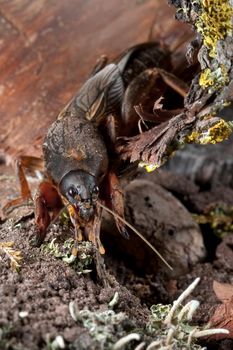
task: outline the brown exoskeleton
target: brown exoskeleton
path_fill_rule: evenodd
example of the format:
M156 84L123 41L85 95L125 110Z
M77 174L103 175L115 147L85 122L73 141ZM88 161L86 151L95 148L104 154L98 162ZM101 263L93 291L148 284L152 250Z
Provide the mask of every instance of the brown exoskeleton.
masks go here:
M124 216L124 207L123 196L117 176L119 164L114 148L114 144L117 136L126 136L137 133L139 116L135 111L134 105L151 103L149 97L153 96L153 102L161 96L168 85L184 96L186 91L174 77L165 71L171 69L170 56L169 52L161 49L157 43L146 43L132 47L126 51L117 59L108 65L104 57L99 61L89 78L70 102L59 115L48 131L43 144L43 150L46 180L41 183L35 198L35 218L38 231L36 239L38 246L42 243L51 220L57 215L63 206L67 206L71 220L75 228L75 247L72 254L77 255L77 242L81 240L83 233L87 238L95 243L101 253L105 252L99 240L99 233L101 209L97 204L98 200L105 201L107 207L116 213L116 223L119 230L126 238L128 234L124 225L118 218ZM37 160L33 158L23 157L18 167L22 190L23 200L30 198L31 195L22 168L32 166ZM158 123L160 116L155 117L141 111L144 119L148 118ZM18 199L8 205L20 203Z

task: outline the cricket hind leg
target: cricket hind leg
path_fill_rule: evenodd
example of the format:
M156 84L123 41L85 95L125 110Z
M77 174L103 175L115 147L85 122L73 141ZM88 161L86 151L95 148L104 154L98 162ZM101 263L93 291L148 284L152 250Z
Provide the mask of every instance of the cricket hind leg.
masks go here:
M61 211L64 206L61 199L59 194L53 184L48 181L44 181L40 183L40 184L34 200L35 206L35 222L37 229L35 238L33 242L36 246L40 246L43 242L45 238L47 230L49 226L57 217Z
M100 234L102 217L102 207L101 209L99 205L97 205L95 215L92 222L88 225L87 226L85 230L86 230L86 234L88 237L89 241L91 241L95 246L101 255L105 253L105 250L101 242L100 238Z
M21 195L20 197L14 199L9 201L3 208L2 210L5 216L9 215L15 208L22 206L26 206L33 202L31 193L28 182L26 177L25 172L26 169L32 172L37 171L44 171L43 160L40 158L28 156L20 156L16 161L16 175L20 185Z
M104 194L104 199L107 205L112 211L118 215L124 220L124 198L123 191L117 176L114 170L110 170L105 179L103 184ZM108 117L104 126L105 130L105 135L107 134L107 138L105 137L105 142L107 139L108 150L110 154L115 167L119 165L117 159L114 158L115 154L115 148L119 130L119 127L117 117L111 114ZM125 227L124 223L114 216L115 222L117 227L119 231L124 237L128 239L129 235ZM99 239L99 234L97 234L97 245L101 254L104 254L104 249ZM99 230L96 229L96 231L100 232L101 219L97 217L101 217L101 213L100 216L96 215L96 228L99 224Z
M129 85L125 93L122 108L122 121L124 126L122 136L131 136L138 132L139 114L145 121L149 121L158 124L174 116L175 110L170 113L162 109L154 110L155 101L156 103L166 91L167 86L184 98L188 91L188 86L178 78L162 69L156 68L152 68L144 71L135 78L133 80ZM134 106L141 106L146 106L146 110L144 116L136 111Z
M108 175L108 177L107 182L108 180L107 189L108 193L106 195L106 203L109 208L116 214L124 220L124 194L122 189L118 178L114 171L110 171ZM129 235L124 223L118 217L114 216L115 222L118 229L121 234L127 239L129 238Z

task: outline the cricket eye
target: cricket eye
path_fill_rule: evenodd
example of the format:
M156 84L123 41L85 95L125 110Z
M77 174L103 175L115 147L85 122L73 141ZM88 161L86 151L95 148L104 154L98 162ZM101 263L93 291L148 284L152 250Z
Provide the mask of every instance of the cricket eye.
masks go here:
M72 197L74 198L76 194L76 191L74 187L72 187L68 190L68 194Z
M97 185L93 187L92 192L93 195L96 196L99 194L99 188Z

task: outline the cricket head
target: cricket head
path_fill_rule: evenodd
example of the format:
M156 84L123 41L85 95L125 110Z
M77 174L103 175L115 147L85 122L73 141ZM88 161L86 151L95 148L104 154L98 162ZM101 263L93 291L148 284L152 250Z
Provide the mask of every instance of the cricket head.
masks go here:
M73 170L66 174L62 179L59 185L59 189L62 195L65 197L75 210L78 215L85 221L88 221L93 218L95 211L96 203L98 199L99 195L99 189L98 182L97 178L90 174L82 170Z

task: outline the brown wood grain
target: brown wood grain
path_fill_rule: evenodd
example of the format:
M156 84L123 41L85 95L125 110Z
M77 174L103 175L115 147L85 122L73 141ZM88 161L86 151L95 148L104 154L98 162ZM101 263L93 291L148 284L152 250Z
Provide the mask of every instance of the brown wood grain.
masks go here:
M172 9L168 7L165 0L140 1L136 0L37 0L0 0L0 148L1 152L10 159L20 154L40 156L41 152L41 144L47 129L60 111L87 77L98 57L102 54L107 54L111 59L127 47L147 40L150 29L154 22L156 28L153 32L156 37L167 37L170 45L175 31L182 32L183 27L173 19Z

